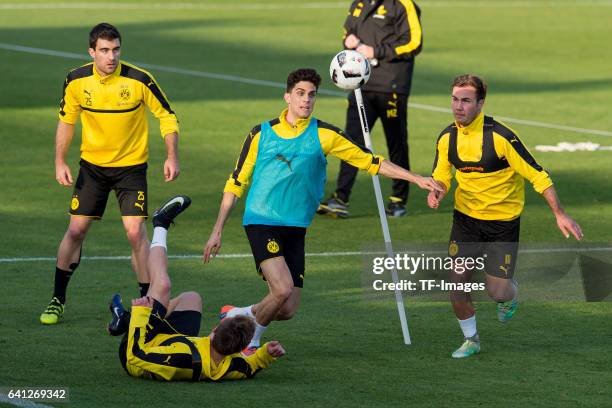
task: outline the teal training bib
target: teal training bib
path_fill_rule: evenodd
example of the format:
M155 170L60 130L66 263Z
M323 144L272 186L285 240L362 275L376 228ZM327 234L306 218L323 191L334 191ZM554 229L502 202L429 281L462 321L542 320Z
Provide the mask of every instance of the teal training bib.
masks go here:
M243 221L243 225L263 224L261 225L308 227L323 196L326 179L326 166L327 162L322 150L318 136L317 120L313 117L303 133L292 139L285 139L278 136L267 122L262 123L257 156L250 190L248 194Z

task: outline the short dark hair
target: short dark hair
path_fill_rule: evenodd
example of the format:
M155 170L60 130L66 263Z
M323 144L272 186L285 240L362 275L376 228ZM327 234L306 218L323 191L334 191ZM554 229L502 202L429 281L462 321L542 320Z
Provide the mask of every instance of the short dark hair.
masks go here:
M100 23L92 28L89 34L89 44L90 48L95 49L96 45L98 39L113 40L118 38L121 43L121 36L119 32L116 27L108 23Z
M297 83L301 81L305 81L310 82L314 84L317 91L321 82L321 78L319 74L314 69L306 68L301 68L291 72L288 76L287 81L286 93L290 93Z
M236 353L242 350L248 345L252 338L255 331L255 323L253 319L247 316L237 316L232 318L226 318L221 321L214 331L214 336L211 345L216 351L223 355L228 355Z
M475 88L478 101L479 100L485 100L487 91L487 86L486 81L482 78L478 76L471 74L464 74L456 77L453 81L451 88L451 92L454 87L465 87L470 86Z

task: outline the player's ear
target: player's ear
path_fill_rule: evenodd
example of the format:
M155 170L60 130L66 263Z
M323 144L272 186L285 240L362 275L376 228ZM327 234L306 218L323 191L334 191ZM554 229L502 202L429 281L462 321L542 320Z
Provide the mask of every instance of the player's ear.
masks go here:
M290 102L290 93L286 92L284 95L284 99L288 105Z
M93 48L89 48L88 51L88 52L92 59L93 58L95 57L95 50Z

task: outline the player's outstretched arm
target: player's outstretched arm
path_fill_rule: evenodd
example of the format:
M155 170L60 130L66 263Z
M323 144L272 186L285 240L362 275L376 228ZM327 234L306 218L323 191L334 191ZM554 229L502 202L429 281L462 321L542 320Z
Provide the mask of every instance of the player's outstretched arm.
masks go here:
M179 136L177 132L173 132L164 136L164 141L166 146L167 154L167 158L164 164L164 177L166 182L173 181L179 176L180 172L180 166L178 156L178 142Z
M64 186L68 186L72 185L73 179L70 169L65 160L65 158L72 140L74 132L74 125L65 122L59 119L56 132L55 155L55 167L56 179L59 184Z
M556 218L557 224L559 228L565 237L569 239L570 233L578 240L582 240L584 236L581 228L579 224L573 220L570 216L566 214L562 207L556 191L552 185L541 193L549 205Z
M415 184L421 188L426 190L444 192L444 191L432 177L424 177L403 168L395 164L388 160L383 160L377 173L383 176L394 179L402 179Z
M244 372L235 370L229 371L223 376L223 380L239 380L251 378L260 370L267 368L278 358L285 354L285 350L279 342L275 341L271 341L263 345L254 353L248 356L240 355L240 358L245 360L250 369L250 373L248 374Z
M203 254L203 262L208 263L213 257L217 255L221 247L222 238L222 234L225 223L229 216L237 200L237 196L231 192L224 192L223 195L217 220L209 238L204 247Z
M261 369L268 368L277 358L282 357L285 353L283 346L277 341L271 341L264 344L254 353L249 356L245 359L252 369L254 371Z

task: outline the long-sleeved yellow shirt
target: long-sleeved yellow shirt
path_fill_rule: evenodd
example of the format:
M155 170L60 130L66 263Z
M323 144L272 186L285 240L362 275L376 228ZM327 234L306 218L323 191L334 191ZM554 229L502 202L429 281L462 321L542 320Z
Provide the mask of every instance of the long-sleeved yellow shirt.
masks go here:
M269 354L267 350L267 343L263 344L256 352L248 356L238 353L225 356L216 364L211 357L211 346L209 337L191 337L180 334L159 334L148 340L148 329L153 308L133 305L129 328L126 362L126 369L131 376L171 381L191 381L195 380L210 381L244 379L252 378L258 371L269 366L276 358ZM193 365L194 357L199 357L201 365L200 376L194 379Z
M381 163L385 159L381 156L372 154L369 150L356 144L347 137L342 130L334 126L318 120L318 136L324 156L330 154L348 163L373 175L377 174ZM224 192L233 192L236 196L241 197L249 184L256 162L261 129L261 125L257 125L249 133L244 143L235 168L226 183ZM307 128L312 117L298 120L294 126L286 121L287 108L278 117L268 122L278 136L288 139L297 137Z
M75 69L68 74L65 81L63 97L60 104L59 119L67 124L75 124L80 114L82 125L81 158L96 165L106 167L119 167L136 165L144 163L148 160L148 125L144 105L148 106L154 116L160 120L160 128L162 136L178 131L178 121L170 106L167 98L151 74L125 62L121 62L113 74L103 77L97 71L93 62Z
M453 123L442 132L438 138L436 154L433 169L433 178L444 183L448 192L453 177L452 168L456 167L455 177L458 184L455 194L455 209L476 219L508 221L519 217L524 207L524 178L529 181L537 192L541 193L553 184L547 172L538 164L514 131L502 123L491 118L487 119L492 127L492 138L494 154L492 150L489 158L483 156L483 149L488 152L484 129L485 117L482 112L470 125L463 127L457 123ZM449 150L452 133L456 134L456 152ZM452 164L461 162L458 167Z

